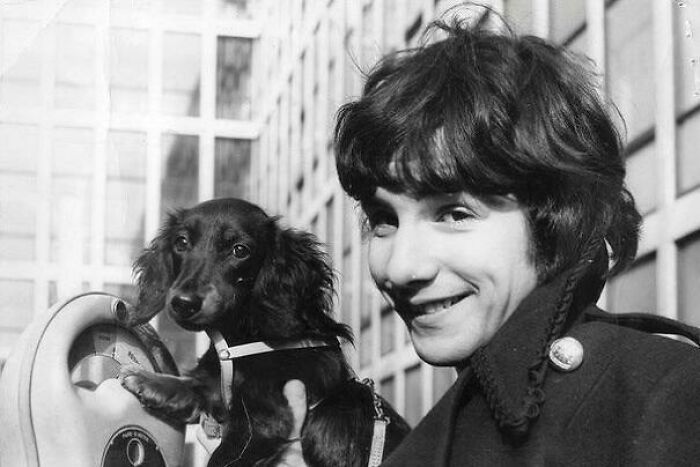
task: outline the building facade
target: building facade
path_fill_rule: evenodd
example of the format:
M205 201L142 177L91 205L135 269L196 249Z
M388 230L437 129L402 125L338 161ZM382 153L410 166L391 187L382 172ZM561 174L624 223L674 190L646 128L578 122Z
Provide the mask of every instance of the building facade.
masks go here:
M253 46L262 26L255 18L255 3L244 0L41 0L26 2L0 2L0 297L0 368L20 334L36 314L44 313L53 305L83 291L107 291L133 301L134 291L131 264L149 239L153 237L168 210L218 196L246 196L251 155L259 129L253 118L252 96ZM194 334L181 331L167 319L154 323L183 369L193 365L206 342ZM191 437L187 465L196 457Z
M455 376L452 370L431 367L417 359L401 322L382 301L367 274L366 253L356 206L344 196L335 177L331 137L335 114L340 104L360 95L363 76L383 53L419 44L424 26L459 2L443 0L315 0L266 1L266 21L260 34L255 99L261 125L257 158L252 163L251 198L293 225L312 230L326 243L339 279L338 317L353 327L357 343L347 350L360 376L374 378L382 395L395 404L411 423L416 423L449 386ZM631 269L608 284L600 305L621 312L654 312L700 325L700 184L700 5L699 1L601 0L504 0L489 3L511 21L517 31L549 38L591 58L600 74L600 92L615 102L624 121L627 144L628 184L645 218L639 256Z

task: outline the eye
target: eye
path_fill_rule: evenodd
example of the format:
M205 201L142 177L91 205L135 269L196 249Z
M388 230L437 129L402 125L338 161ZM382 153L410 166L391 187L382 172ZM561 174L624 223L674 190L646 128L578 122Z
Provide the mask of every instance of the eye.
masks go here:
M183 235L177 236L174 242L174 249L178 252L183 252L190 248L190 243L187 237Z
M242 244L234 244L232 250L233 256L240 259L244 259L250 256L251 253L249 248L246 245Z
M459 205L449 206L445 208L438 214L437 221L440 222L444 222L454 224L460 224L475 218L476 217L473 211L467 207Z
M376 237L384 237L389 235L398 227L398 220L393 212L383 209L374 209L366 212L366 222L365 222L369 234Z

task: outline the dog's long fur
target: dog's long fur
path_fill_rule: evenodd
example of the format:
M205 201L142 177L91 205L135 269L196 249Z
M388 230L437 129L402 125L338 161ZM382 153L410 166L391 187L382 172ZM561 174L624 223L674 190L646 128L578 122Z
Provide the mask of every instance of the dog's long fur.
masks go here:
M336 338L352 343L351 330L330 317L333 295L333 273L318 243L311 234L282 227L257 206L239 199L217 199L173 214L135 264L140 297L128 324L144 322L163 310L182 327L189 330L218 330L230 346L255 341L285 341L302 338ZM195 422L201 412L211 413L228 427L223 440L210 459L209 466L238 465L274 465L288 443L293 423L291 410L282 392L283 385L293 378L305 382L310 408L302 432L302 447L305 460L309 466L363 466L367 463L373 427L373 395L367 386L353 379L353 373L340 348L317 348L277 351L236 360L230 413L221 402L218 359L212 346L195 368L183 377L159 375L132 368L124 370L121 376L122 384L139 397L142 403L163 417L179 423ZM385 454L391 451L409 430L408 426L383 399L383 410L390 418Z

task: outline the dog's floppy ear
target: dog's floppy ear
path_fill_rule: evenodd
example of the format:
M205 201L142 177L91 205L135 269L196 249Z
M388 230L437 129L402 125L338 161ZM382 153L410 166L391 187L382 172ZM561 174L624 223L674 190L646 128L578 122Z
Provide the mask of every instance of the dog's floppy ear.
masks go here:
M311 332L321 335L333 335L352 342L352 334L348 327L333 320L329 315L332 311L334 294L334 274L327 257L315 236L310 233L278 226L276 219L272 218L270 223L272 246L266 257L255 282L253 293L258 306L262 306L277 316L278 320L285 315L292 316L287 313L275 313L276 309L292 311L297 322L284 323L290 331L295 333L299 317L307 329L300 329L301 332Z
M133 267L138 289L138 300L134 312L133 320L136 324L148 321L165 307L168 290L174 278L174 268L171 250L171 233L178 220L179 213L169 214L167 220L158 234L135 261Z

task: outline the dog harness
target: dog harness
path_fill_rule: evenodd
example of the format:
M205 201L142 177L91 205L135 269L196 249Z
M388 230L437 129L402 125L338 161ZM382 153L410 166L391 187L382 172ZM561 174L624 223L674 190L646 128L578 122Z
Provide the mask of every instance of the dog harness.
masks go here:
M283 350L314 348L335 347L339 346L337 339L318 339L310 338L278 343L272 343L259 341L230 347L220 332L215 330L207 331L219 358L221 379L221 394L227 410L231 410L232 386L234 374L233 360L248 356ZM378 467L382 460L386 436L386 428L390 420L385 415L381 406L381 402L374 389L374 382L370 379L365 379L361 382L369 387L373 397L373 407L375 412L373 433L368 463L368 467ZM212 433L214 437L221 437L220 427L211 419L205 416L201 424L206 433ZM318 403L308 408L313 410Z

